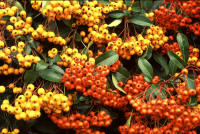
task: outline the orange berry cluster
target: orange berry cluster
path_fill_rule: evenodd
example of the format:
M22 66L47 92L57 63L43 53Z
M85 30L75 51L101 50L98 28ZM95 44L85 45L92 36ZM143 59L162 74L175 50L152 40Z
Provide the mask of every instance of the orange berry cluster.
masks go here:
M130 100L130 98L133 98L131 97L139 94L142 92L144 92L149 85L149 83L144 80L144 76L141 74L137 76L133 76L132 80L130 79L128 80L123 89L127 92L127 99Z
M189 0L187 1L182 1L178 2L178 6L180 7L182 11L184 11L185 14L191 16L192 18L196 18L199 19L200 17L200 1L196 0Z
M127 124L119 127L120 134L149 133L154 134L159 133L163 134L174 133L186 134L190 133L192 134L196 132L192 130L197 127L200 122L200 113L196 108L192 108L186 105L190 102L190 97L194 96L198 96L198 103L200 100L199 94L200 90L200 74L194 80L195 89L188 89L186 82L182 82L175 87L162 87L162 86L157 89L159 93L158 97L152 99L154 90L149 95L150 100L146 100L147 94L145 93L150 85L149 83L144 84L144 76L140 75L138 76L134 76L134 80L128 80L126 86L125 84L124 89L127 93L127 98L130 104L135 110L131 113L129 112L124 115L128 118L131 114L131 121L129 127ZM160 96L162 90L165 90L170 96L164 99L161 99ZM188 70L184 68L181 72L182 75L188 75ZM154 127L151 127L153 120L161 124L158 127L155 122ZM154 79L157 79L156 84L160 80L155 75ZM164 118L168 123L162 123ZM141 89L136 88L137 83ZM143 97L138 97L142 94L140 93L144 93ZM146 89L144 85L146 85ZM145 119L149 118L149 120Z
M78 113L74 114L71 114L69 117L53 114L48 117L59 127L63 129L72 129L76 131L76 134L84 134L82 133L89 134L106 134L103 132L101 132L97 130L92 129L91 127L95 126L98 127L107 127L111 124L112 120L110 116L103 111L99 111L97 115L95 115L95 112L90 112L90 114L91 115L87 116L83 114Z
M115 63L110 66L110 71L112 72L116 72L121 64L120 60L117 60Z
M109 91L106 90L107 85L107 80L106 76L108 75L110 71L108 66L104 65L105 66L97 66L95 69L94 65L95 66L94 62L86 62L83 64L83 68L82 68L78 66L74 66L70 68L66 68L65 73L62 78L62 81L67 89L68 90L74 90L74 89L83 93L84 96L88 96L88 95L99 100L102 104L114 107L121 107L127 104L126 97L119 94L120 93L111 89L108 89Z
M183 17L182 14L177 14L175 9L173 8L169 9L163 6L160 6L159 9L154 10L154 14L156 22L159 26L167 28L167 29L177 31L177 30L179 27L188 26L192 21L192 19L188 17Z
M191 45L189 47L189 56L188 63L186 64L190 65L194 65L198 67L200 67L199 51L199 49L194 47ZM172 42L174 43L169 44L171 43L165 43L161 48L161 54L168 54L166 53L170 50L177 54L178 56L182 58L182 54L180 50L180 47L177 42Z

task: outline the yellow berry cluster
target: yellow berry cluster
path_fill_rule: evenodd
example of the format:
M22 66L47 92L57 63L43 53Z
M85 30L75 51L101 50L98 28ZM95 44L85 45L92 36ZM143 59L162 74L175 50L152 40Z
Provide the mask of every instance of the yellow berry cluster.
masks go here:
M120 56L124 59L130 60L131 56L136 54L137 55L139 56L143 54L143 50L144 51L149 47L147 46L151 45L151 41L147 39L146 39L140 34L139 33L136 37L132 36L127 40L129 41L123 42L121 38L118 38L114 41L112 41L108 43L107 50L112 50L116 51L119 55Z
M88 60L92 62L95 62L95 60L96 59L92 58L87 59L89 58L84 54L79 53L78 50L79 49L73 48L75 49L65 47L64 51L60 54L61 61L60 61L56 63L60 66L70 67L71 66L81 66L81 62L87 61Z
M39 56L27 55L23 56L22 54L18 53L16 56L16 57L18 61L20 66L25 67L31 67L32 63L36 63L35 64L39 62L41 60Z
M99 26L95 24L93 27L89 27L88 30L89 33L86 37L86 33L85 35L84 31L81 31L80 35L85 38L83 40L84 43L88 43L90 40L100 45L104 43L106 43L110 41L112 37L117 37L117 34L115 33L109 34L108 27L108 25L107 24L103 24Z
M163 30L164 29L158 26L152 25L146 32L145 40L146 39L147 39L151 41L151 47L155 50L157 50L158 49L168 41L168 37L166 36L165 35L165 31Z
M40 101L38 96L33 94L34 88L35 88L33 84L29 84L27 87L25 92L23 93L25 94L20 95L16 98L14 102L14 106L11 104L10 104L9 100L3 100L3 102L1 106L1 110L4 111L8 112L10 114L14 114L16 119L19 120L23 120L28 121L26 120L34 119L40 117L41 113L40 112L40 106L42 102Z
M42 7L42 1L33 1L31 2L33 9L38 10L45 16L49 19L48 20L54 21L55 19L60 20L64 19L67 20L71 20L72 17L76 18L76 23L73 24L76 25L85 25L92 26L96 24L98 24L105 18L105 14L106 14L114 10L125 9L126 9L126 7L123 1L119 0L114 2L110 2L110 5L105 5L100 3L99 4L97 0L92 0L94 1L86 1L82 7L78 1L51 1L44 7Z
M52 48L52 49L48 51L48 55L50 58L54 58L58 53L58 50L56 48Z
M19 68L9 67L8 64L2 64L4 65L0 66L0 75L3 75L1 74L6 75L15 74L16 75L23 74L25 71L26 70L22 67Z
M150 13L145 13L146 17L148 17L152 22L154 19L154 13L152 12L148 12Z
M70 109L70 107L73 103L72 95L68 95L68 97L61 93L51 92L52 91L46 92L45 91L43 88L39 88L38 91L38 93L42 103L41 102L41 107L45 112L45 113L49 114L52 113L56 113L58 114L64 112L68 112Z
M13 93L16 94L22 93L23 91L22 87L16 87L14 83L10 83L8 86L11 90L12 88Z
M65 45L66 45L66 40L60 36L56 36L54 32L48 31L47 32L44 26L40 24L32 33L32 37L37 40L40 39L47 39L48 41L53 43L57 45L62 45L60 46Z
M11 131L10 132L7 128L3 128L1 131L1 134L19 134L20 132L20 130L16 128Z

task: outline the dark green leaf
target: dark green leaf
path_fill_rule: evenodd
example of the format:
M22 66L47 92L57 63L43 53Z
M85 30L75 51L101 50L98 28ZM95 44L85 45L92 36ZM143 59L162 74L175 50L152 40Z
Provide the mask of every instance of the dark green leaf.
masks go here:
M82 39L82 38L79 33L76 33L75 38L76 41L81 41Z
M61 82L62 74L58 73L53 69L47 69L39 71L39 76L44 79L52 82Z
M29 41L28 39L28 42L32 48L37 49L38 45L38 43L37 42L32 40L31 38Z
M144 58L140 57L138 61L138 65L143 74L149 82L152 80L153 76L153 69L151 64Z
M153 10L158 8L163 2L163 0L157 0L155 1L154 2L152 8Z
M27 45L26 48L26 53L28 56L31 52L31 48L30 45Z
M113 11L109 13L109 15L110 17L118 19L121 18L126 15L123 10L115 10L117 11Z
M118 86L118 82L115 76L112 74L112 81L114 85L117 89L125 94L127 94L126 91L124 91L122 87Z
M175 65L179 68L182 69L184 68L186 64L185 64L183 60L173 52L170 50L168 53L168 55L170 59L174 64Z
M151 48L150 44L148 48L142 57L148 60L149 59L151 58L152 54L152 46Z
M110 4L109 0L97 0L98 2L104 4L105 5L109 5Z
M198 103L198 97L196 96L192 96L191 95L189 104L192 108L192 106L196 106Z
M173 75L176 73L177 67L172 61L171 59L169 62L169 72L172 76Z
M0 18L0 20L9 21L10 19L10 17L8 16L4 16Z
M140 0L141 4L141 5L143 8L143 9L147 10L151 10L151 9L153 5L153 0Z
M53 59L49 59L49 64L52 65L54 63L61 61L61 59L59 55L56 55Z
M158 54L154 54L153 56L154 60L158 63L164 68L166 76L167 75L169 74L169 68L167 62L167 60L162 56Z
M42 60L40 61L36 64L36 71L43 70L47 68L49 64L46 63Z
M158 84L152 84L148 89L146 93L146 100L153 99L150 97L154 97L155 98L159 96L162 98L160 99L165 99L166 97L166 93L164 89L159 87L161 86Z
M111 50L112 51L107 51L98 57L96 58L95 63L97 66L100 65L105 65L109 66L115 63L119 58L119 56L115 51Z
M124 2L127 8L131 5L131 0L124 0Z
M140 2L138 1L134 2L134 4L132 6L132 11L135 12L141 12Z
M56 65L52 65L51 67L50 65L50 68L61 74L64 74L65 73L63 69L60 67Z
M118 118L118 114L110 108L108 107L104 108L106 107L103 107L102 106L101 111L105 111L106 113L106 114L110 115L111 119L114 120Z
M24 77L24 81L26 84L30 83L34 83L38 77L38 72L33 70L29 70L25 72Z
M146 26L151 26L152 24L152 23L149 19L149 17L148 19L144 13L139 13L141 14L136 14L130 18L128 18L131 22L137 25Z
M117 71L113 73L113 74L117 80L118 81L122 81L124 84L126 82L129 76L129 73L127 69L123 67L119 67Z
M177 35L177 41L180 47L183 59L185 63L187 63L189 56L189 43L187 37L188 36L183 35L185 34L179 33Z
M66 26L71 27L71 25L72 25L70 20L62 20Z

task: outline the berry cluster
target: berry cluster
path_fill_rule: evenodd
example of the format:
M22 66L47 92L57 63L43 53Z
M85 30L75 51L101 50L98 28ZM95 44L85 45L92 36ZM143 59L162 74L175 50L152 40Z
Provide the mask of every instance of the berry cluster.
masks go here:
M51 120L61 128L64 129L72 129L76 131L76 134L83 134L81 133L90 134L98 134L96 133L102 134L106 134L103 132L101 132L97 130L93 130L91 127L95 126L98 127L107 127L111 124L112 120L110 116L103 111L99 111L97 115L95 115L95 112L90 112L90 114L91 115L87 116L83 114L78 113L74 114L71 114L69 117L53 114L49 116Z
M116 72L121 64L120 60L117 60L115 63L110 66L110 71L112 72Z
M19 134L20 130L16 128L11 131L10 132L7 128L3 128L1 131L1 134Z
M50 114L51 113L56 113L67 112L70 110L70 106L73 104L72 101L72 97L73 96L69 95L69 98L63 94L55 93L57 92L52 92L50 91L46 93L44 89L43 88L39 88L37 91L38 95L34 92L35 87L33 84L29 84L26 89L24 93L16 98L14 102L14 106L11 105L13 104L10 104L9 100L5 99L2 104L1 106L1 110L4 111L5 111L11 114L14 114L16 119L19 120L23 120L27 121L31 119L35 119L41 116L40 110L43 109L46 113ZM1 92L4 91L5 93L5 88L4 86L0 86L0 90ZM9 88L13 88L13 91L16 87L12 83L11 85L10 83Z
M151 41L151 47L155 50L157 50L168 41L168 37L164 35L165 31L161 27L152 25L146 32L146 36L144 38Z
M189 56L188 63L186 64L190 65L194 65L198 67L200 67L199 53L199 49L194 47L191 45L189 47ZM177 55L182 58L182 54L180 50L180 47L177 42L172 42L174 43L165 43L161 48L161 54L163 54L163 55L168 53L169 50L173 51Z
M61 66L69 67L76 66L82 67L82 63L86 62L87 60L91 62L95 62L95 59L91 57L89 58L84 54L79 53L78 50L79 49L73 48L74 49L66 47L65 47L63 51L60 55L61 61L57 62L58 65Z
M52 48L52 49L48 51L48 55L50 58L54 58L58 53L58 52L57 48Z
M94 62L86 62L81 65L83 66L82 68L78 66L74 66L70 68L66 68L65 73L62 78L62 81L67 89L68 90L74 90L74 89L83 93L84 96L88 96L88 95L99 100L102 104L114 107L121 107L127 104L127 101L125 96L121 96L118 91L115 91L111 89L106 89L107 78L106 77L109 73L110 72L109 67L105 65L103 66L97 66L95 69L94 65L95 66Z
M62 45L60 46L66 45L66 40L60 36L56 36L54 32L50 31L46 31L45 27L44 26L40 24L36 29L37 30L35 30L31 33L33 38L36 40L40 39L44 39L42 40L46 39L50 42L55 44L56 45Z

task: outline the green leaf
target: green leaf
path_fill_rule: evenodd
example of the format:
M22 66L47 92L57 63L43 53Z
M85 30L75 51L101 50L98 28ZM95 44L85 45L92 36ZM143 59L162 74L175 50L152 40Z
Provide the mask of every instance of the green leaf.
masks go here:
M8 16L4 16L0 18L0 20L9 21L10 19L10 17Z
M20 11L24 10L24 9L20 2L16 1L15 0L14 4L19 10Z
M183 60L173 52L170 50L168 53L168 55L170 59L174 64L175 65L179 68L182 69L184 68L186 64L185 64Z
M125 94L127 94L126 91L123 90L123 87L122 89L119 85L118 87L118 82L115 76L112 74L112 81L114 85L117 89Z
M60 67L56 65L52 65L51 67L50 65L50 68L61 74L64 74L65 73L63 69Z
M164 68L166 76L167 75L169 74L169 68L167 62L167 60L162 56L158 54L154 54L153 56L154 60L158 63Z
M127 121L126 120L126 124L129 128L130 127L132 116L132 111L131 113Z
M71 27L71 25L72 25L70 20L62 20L66 26Z
M169 62L169 72L172 76L173 75L176 73L177 67L172 61L171 59Z
M49 3L49 1L47 0L43 0L42 3L42 12L44 10Z
M177 35L177 41L180 47L183 59L185 63L187 63L189 56L189 43L187 37L188 36L183 35L185 34L179 33Z
M24 77L24 81L26 84L30 83L34 83L38 77L38 72L33 70L29 70L25 72Z
M104 4L105 5L109 5L110 4L109 0L97 0L98 2Z
M86 54L87 56L89 48L93 45L93 41L91 41L87 44L89 45L83 49L81 53L82 54Z
M27 45L26 48L26 53L28 56L31 52L31 48L30 45Z
M124 2L127 8L128 10L128 8L131 4L131 0L124 0Z
M50 65L46 63L42 60L40 61L36 64L36 71L43 70L45 69Z
M152 10L157 9L163 2L163 0L157 0L155 1L154 2L152 8Z
M125 14L123 10L118 10L110 12L108 16L110 16L110 17L118 19L123 17L124 15L125 17Z
M28 42L32 48L37 49L38 45L39 44L35 41L31 39L29 40L28 41Z
M192 108L192 106L196 106L198 103L198 97L196 96L192 96L191 95L189 104Z
M141 12L140 2L139 1L135 1L133 5L132 6L132 11L135 12Z
M136 14L130 18L128 18L131 22L137 25L146 26L151 26L152 24L152 23L149 19L149 17L148 19L144 13L139 13L141 14Z
M116 19L107 26L109 27L115 27L119 25L120 23L121 25L122 19Z
M148 89L146 93L146 100L152 99L149 97L154 97L155 98L159 96L159 92L160 94L161 99L165 99L166 97L166 93L164 89L162 87L160 90L160 85L158 84L152 84Z
M152 80L153 76L153 69L151 64L144 58L140 57L138 61L138 65L143 74L149 82Z
M117 80L118 81L122 81L124 84L126 82L129 76L129 71L125 68L120 66L117 71L113 73L113 74Z
M150 44L148 48L142 57L148 60L149 59L151 58L152 54L152 46L151 48Z
M95 63L97 66L100 65L105 65L109 66L115 63L119 58L119 56L115 51L111 50L112 51L107 51L98 57L96 58Z
M58 73L53 69L47 69L39 71L39 76L44 79L52 82L61 82L62 74Z
M75 38L76 41L81 41L82 39L82 38L79 33L76 33Z
M59 55L58 54L52 59L49 58L49 64L52 65L54 63L61 61L61 59Z
M153 5L153 0L140 0L141 4L141 5L143 8L143 9L147 10L151 10L151 9Z

